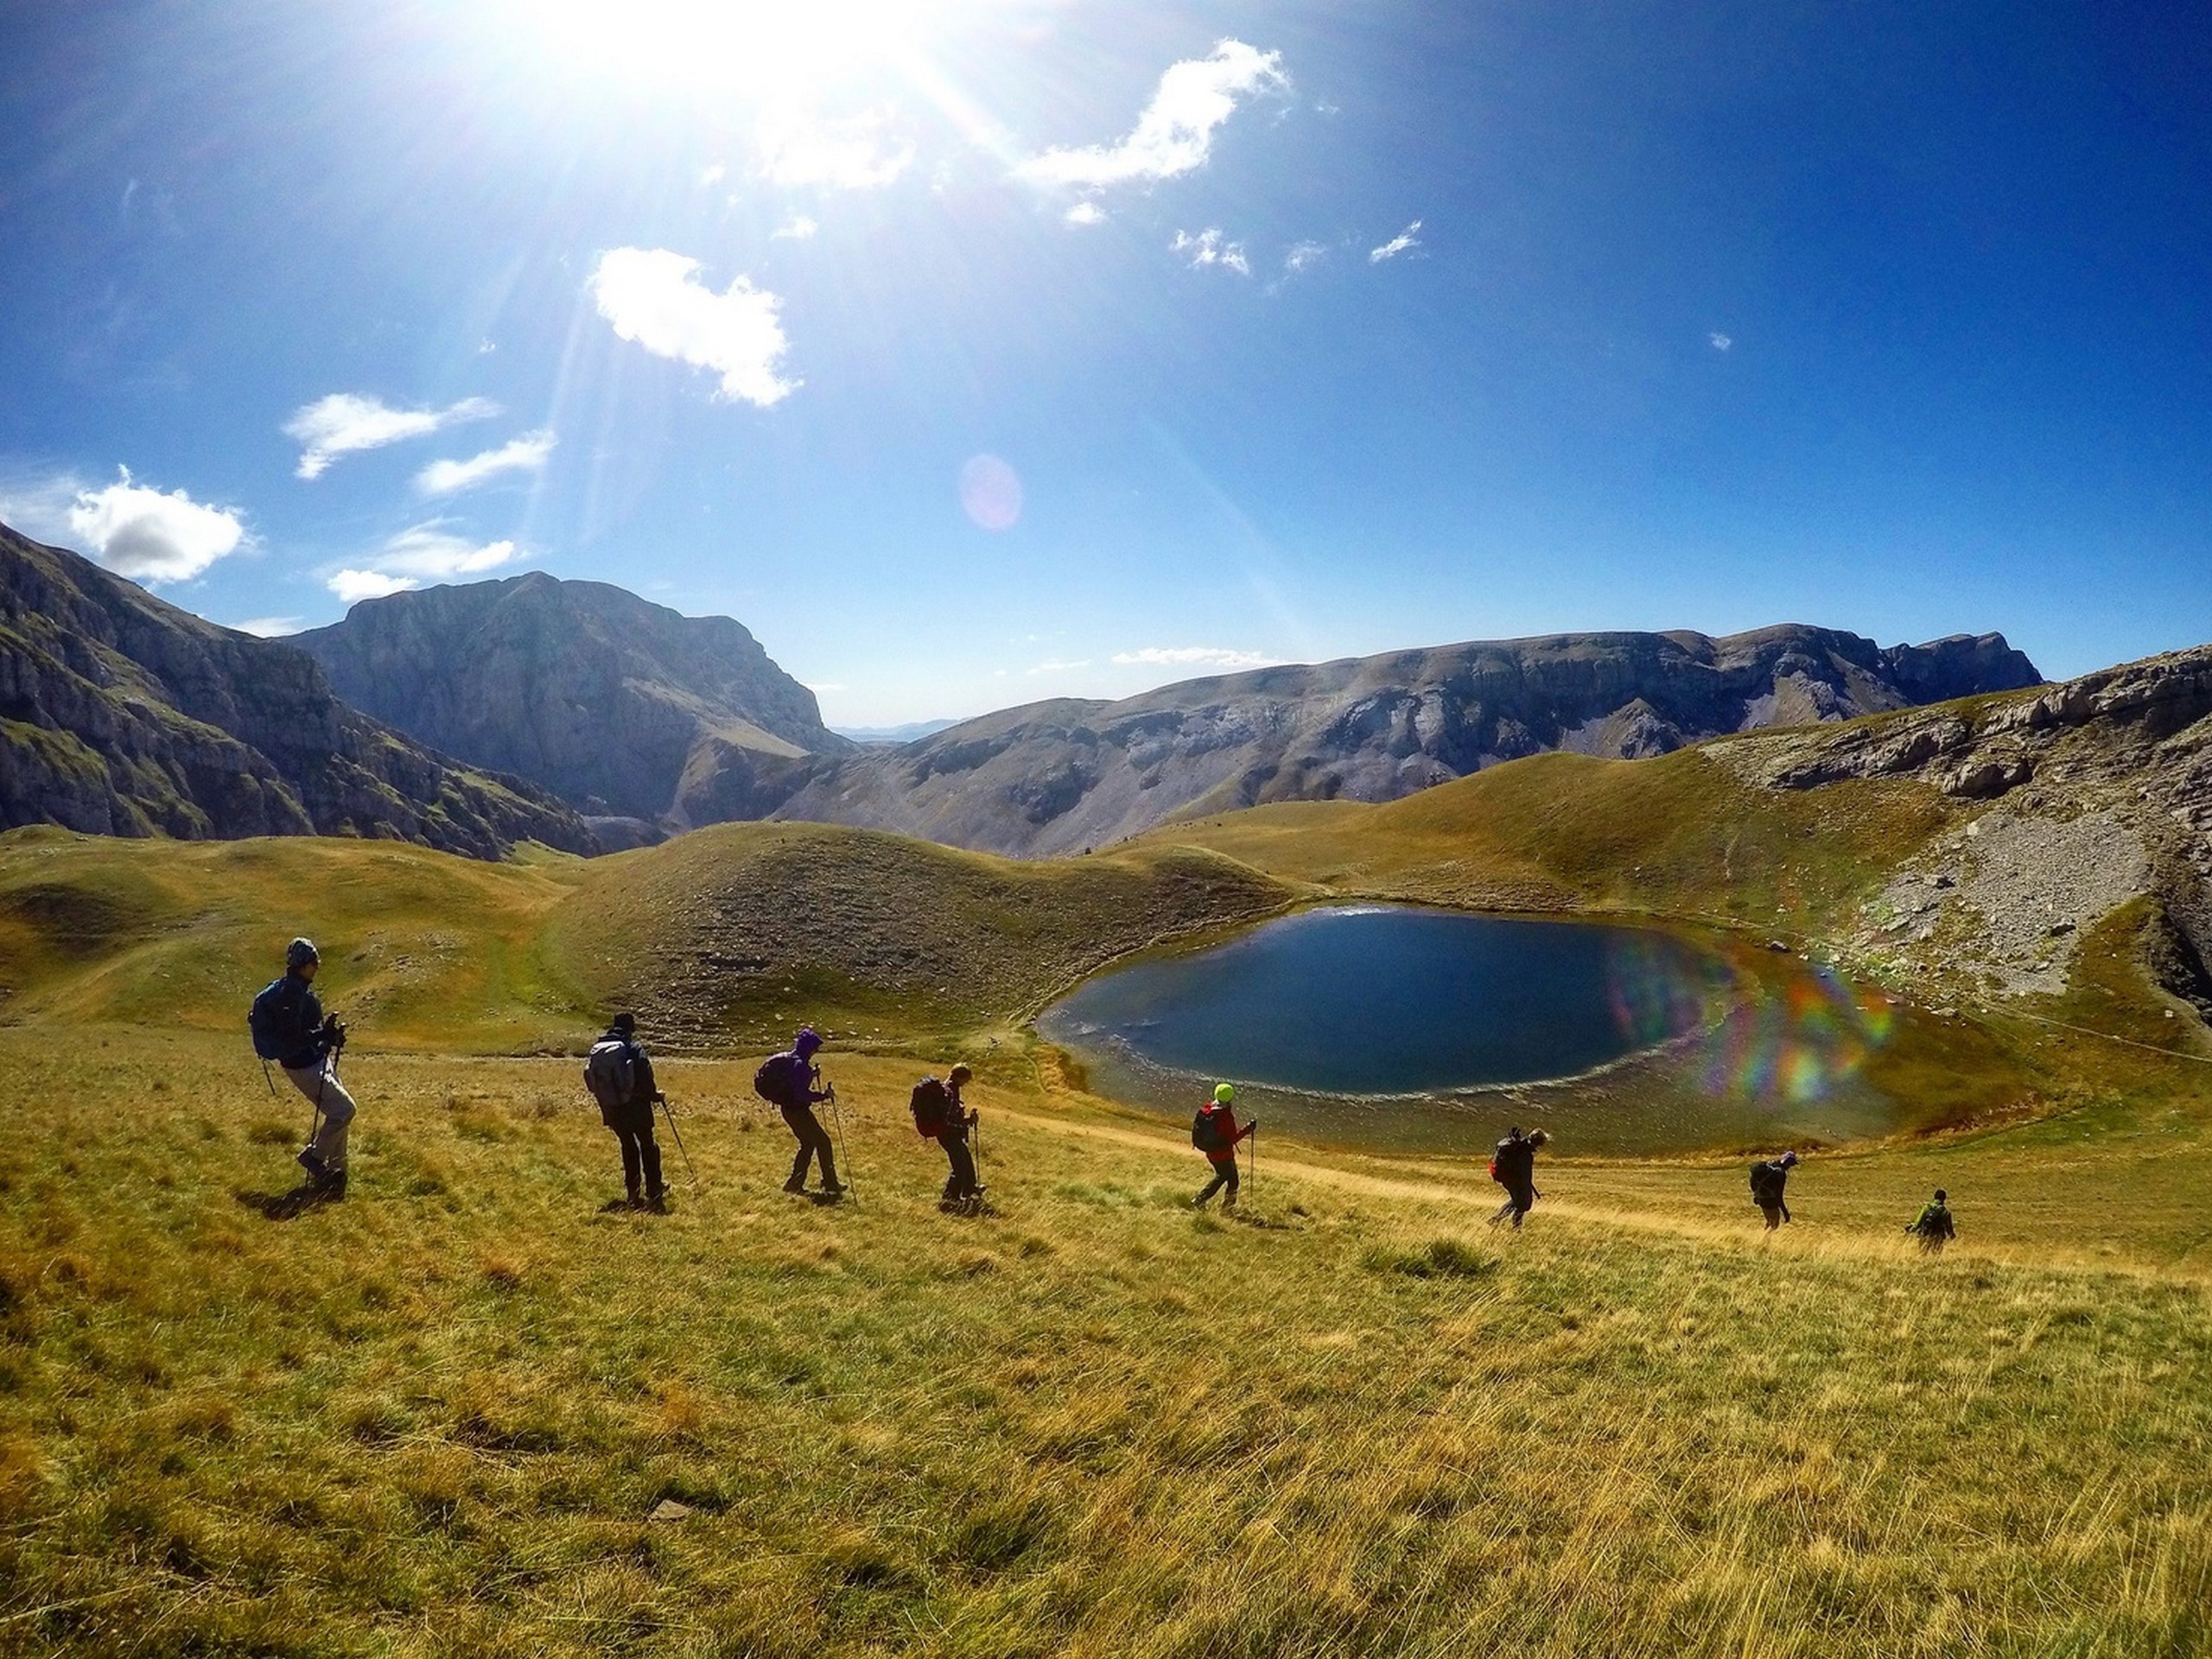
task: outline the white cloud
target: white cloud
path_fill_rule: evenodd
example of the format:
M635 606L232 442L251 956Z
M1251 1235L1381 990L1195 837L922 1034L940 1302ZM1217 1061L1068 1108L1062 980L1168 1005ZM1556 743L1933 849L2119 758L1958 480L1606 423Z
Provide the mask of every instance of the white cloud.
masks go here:
M714 162L702 167L698 174L698 182L702 188L710 188L721 181L726 175L727 168L721 162Z
M541 429L519 436L497 449L485 451L466 461L440 460L425 467L415 479L416 491L425 494L447 494L467 489L507 472L542 473L556 441L551 430Z
M1251 271L1243 243L1227 241L1218 227L1210 227L1193 236L1179 229L1170 246L1172 251L1185 254L1194 269L1216 264L1248 276Z
M1128 135L1113 145L1052 149L1016 166L1016 175L1042 185L1096 188L1135 181L1163 180L1197 169L1206 162L1215 132L1235 111L1242 98L1261 92L1285 92L1290 86L1278 52L1260 52L1242 41L1225 38L1206 59L1176 61L1163 74L1155 94Z
M296 617L283 616L251 619L229 625L233 630L261 638L279 638L302 632L305 626L304 619Z
M387 596L395 593L413 589L420 585L416 580L388 575L378 572L348 569L339 570L327 580L326 586L331 593L349 607L364 600Z
M789 346L777 315L782 301L740 275L719 295L701 283L699 261L669 251L619 247L602 255L588 283L600 314L620 336L654 354L720 372L721 396L768 408L802 384L781 378L777 366Z
M1422 222L1417 219L1395 237L1384 244L1371 250L1369 255L1370 264L1380 264L1421 245L1418 236Z
M443 529L444 521L435 520L409 528L390 539L373 563L378 569L390 575L428 578L479 574L512 561L518 553L512 539L480 543Z
M1329 251L1327 245L1317 241L1302 240L1291 246L1285 255L1284 264L1286 272L1294 274L1304 270L1325 257Z
M770 240L804 240L811 238L817 233L820 227L817 220L807 215L801 214L796 216L786 224L770 233Z
M500 412L497 405L480 397L467 398L442 410L396 410L372 395L334 393L297 410L282 430L304 447L295 474L304 480L318 478L340 456L429 435L458 422L491 417Z
M1204 666L1236 670L1254 669L1274 665L1280 660L1249 652L1215 647L1191 646L1169 648L1152 647L1113 655L1112 661L1118 665L1172 666Z
M245 537L244 525L232 510L195 503L181 488L168 493L134 483L127 468L119 468L119 480L99 490L79 490L67 512L67 528L90 557L108 569L131 578L149 582L181 582L194 577L238 547Z
M893 181L912 163L916 153L911 142L888 139L885 131L893 112L880 108L843 118L823 120L808 111L787 107L764 111L757 127L758 175L784 188L822 187L849 189L878 188Z
M483 544L448 531L444 520L433 520L410 527L393 537L361 567L340 569L326 580L327 589L347 604L418 588L423 582L481 574L513 561L519 554L515 542L505 539Z
M1025 671L1030 677L1084 669L1092 665L1090 659L1071 660L1049 659L1033 665Z
M1709 344L1714 350L1725 353L1731 350L1734 342L1732 337L1723 333L1714 332L1707 335Z
M1084 200L1077 203L1069 208L1064 216L1065 222L1072 226L1094 226L1104 222L1108 216L1095 201Z

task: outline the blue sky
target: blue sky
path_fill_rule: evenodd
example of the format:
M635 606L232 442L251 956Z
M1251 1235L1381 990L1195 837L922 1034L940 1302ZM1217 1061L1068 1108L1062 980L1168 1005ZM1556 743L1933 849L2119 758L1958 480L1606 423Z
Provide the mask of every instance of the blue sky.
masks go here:
M0 4L0 513L218 620L271 629L334 620L350 595L535 569L619 582L686 612L734 613L846 724L969 714L1050 695L1117 695L1217 667L1603 626L1732 630L1793 619L1902 640L1999 628L2058 676L2212 637L2212 32L2188 7L1851 4L1113 4L1053 0L811 0L804 7L671 0L504 0L347 9L242 0L219 6Z

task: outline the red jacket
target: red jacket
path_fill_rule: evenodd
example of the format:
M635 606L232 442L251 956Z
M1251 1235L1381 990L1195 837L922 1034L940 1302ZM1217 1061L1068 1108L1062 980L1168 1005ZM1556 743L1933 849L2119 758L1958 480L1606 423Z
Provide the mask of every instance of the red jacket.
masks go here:
M1236 1145L1251 1132L1249 1125L1241 1128L1236 1124L1232 1109L1228 1105L1214 1103L1202 1107L1202 1112L1214 1118L1217 1141L1217 1146L1207 1153L1210 1160L1217 1164L1234 1161Z

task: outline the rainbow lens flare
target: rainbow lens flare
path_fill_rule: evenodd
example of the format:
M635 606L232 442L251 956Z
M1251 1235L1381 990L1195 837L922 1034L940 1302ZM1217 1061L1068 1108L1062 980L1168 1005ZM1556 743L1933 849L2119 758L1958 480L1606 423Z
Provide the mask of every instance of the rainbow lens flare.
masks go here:
M1638 943L1618 950L1611 965L1610 988L1614 1014L1624 1033L1645 1046L1694 1037L1694 1071L1708 1094L1807 1103L1820 1100L1857 1075L1892 1033L1896 1015L1889 998L1877 988L1855 987L1827 964L1807 963L1736 947L1722 955L1692 953L1669 944Z

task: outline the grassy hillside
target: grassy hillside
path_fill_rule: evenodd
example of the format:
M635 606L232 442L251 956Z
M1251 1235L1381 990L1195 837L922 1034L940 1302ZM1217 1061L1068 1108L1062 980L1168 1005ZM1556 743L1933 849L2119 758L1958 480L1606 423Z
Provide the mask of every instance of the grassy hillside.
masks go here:
M314 937L325 953L327 998L372 1042L391 1047L530 1050L574 1038L594 1016L540 938L545 916L572 887L582 861L557 855L501 865L445 855L404 843L283 837L217 843L117 840L29 828L0 836L0 1020L41 1025L136 1024L242 1033L246 1004L282 967L284 944L297 933Z
M827 1031L885 1043L1006 1028L1065 987L1115 957L1162 940L1265 916L1291 899L1291 889L1215 853L1173 847L1039 863L1012 861L868 831L805 824L719 825L651 849L594 861L549 923L549 947L601 1001L639 1007L655 1029L690 1044L780 1042L804 1018Z
M2188 1655L2212 1641L2212 1328L2201 1211L2177 1173L2204 1169L2202 1135L2124 1115L2082 1130L2159 1148L2130 1171L2130 1233L2099 1263L2107 1188L2064 1132L1808 1166L1793 1184L1794 1227L1762 1242L1737 1167L1556 1167L1522 1235L1483 1227L1495 1191L1475 1173L1263 1155L1249 1218L1192 1215L1196 1156L1176 1137L1022 1087L980 1090L996 1217L955 1221L932 1206L942 1162L902 1120L907 1065L836 1059L860 1205L821 1211L776 1192L790 1143L746 1103L746 1064L666 1066L704 1186L665 1218L601 1212L616 1186L612 1142L582 1105L571 1062L362 1058L356 1196L285 1223L265 1219L302 1114L251 1095L227 1039L112 1033L60 1052L40 1033L0 1035L0 1651L23 1653L969 1655ZM1909 1252L1895 1229L1935 1180L1953 1186L1964 1237L1940 1261Z

